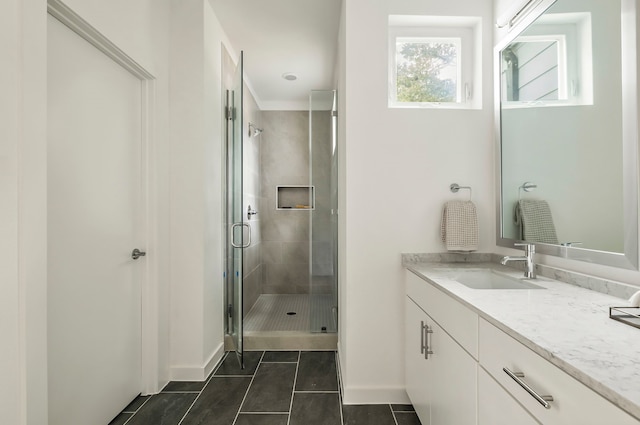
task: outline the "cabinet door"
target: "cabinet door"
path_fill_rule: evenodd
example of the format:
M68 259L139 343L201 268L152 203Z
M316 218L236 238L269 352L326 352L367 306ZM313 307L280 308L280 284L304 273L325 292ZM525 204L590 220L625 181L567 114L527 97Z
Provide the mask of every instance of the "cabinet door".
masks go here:
M431 380L429 366L429 360L425 359L425 355L422 347L425 337L422 326L427 323L427 316L410 298L406 297L405 304L405 374L406 391L422 424L423 425L430 425L430 392Z
M432 332L428 340L429 349L433 352L429 360L432 373L431 392L431 424L436 425L475 425L477 421L477 362L450 336L439 326L435 322L430 323Z
M478 373L479 409L478 425L538 425L539 423L498 384L485 370L480 367Z

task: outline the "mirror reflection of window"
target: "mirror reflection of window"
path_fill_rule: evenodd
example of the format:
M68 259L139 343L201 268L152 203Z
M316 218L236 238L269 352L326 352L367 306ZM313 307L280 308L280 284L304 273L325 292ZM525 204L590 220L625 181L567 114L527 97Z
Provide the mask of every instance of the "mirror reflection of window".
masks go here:
M526 102L547 101L555 101L566 98L566 57L560 55L565 49L560 46L564 38L560 36L556 39L550 39L537 41L521 41L512 44L503 51L503 91L506 101L522 101Z
M502 96L503 107L510 108L579 105L589 105L593 103L592 47L591 30L591 14L587 12L579 13L554 13L544 15L501 52Z

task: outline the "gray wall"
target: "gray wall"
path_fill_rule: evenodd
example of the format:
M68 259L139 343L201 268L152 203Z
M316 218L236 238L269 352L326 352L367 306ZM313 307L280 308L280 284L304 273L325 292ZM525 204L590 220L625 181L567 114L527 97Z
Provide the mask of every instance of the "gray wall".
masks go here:
M276 210L276 186L281 185L309 185L309 124L308 111L262 111L264 131L262 135L261 170L262 202L260 208L262 224L262 239L263 271L262 294L309 294L309 250L310 210Z
M262 247L261 238L262 212L260 207L261 181L261 174L260 160L263 143L261 135L249 137L248 123L253 123L257 128L262 128L261 112L254 98L245 84L244 91L243 106L244 110L243 123L243 212L244 215L250 205L253 210L259 211L257 215L252 215L248 222L251 228L252 243L244 252L243 273L244 277L243 284L243 308L245 317L258 298L262 289L264 273L262 261ZM243 215L244 220L248 217Z
M312 247L311 260L312 264L311 289L313 294L324 293L331 293L334 285L334 268L333 259L334 247L331 209L338 206L332 205L332 184L331 175L334 170L332 166L333 150L331 134L331 111L314 111L311 116L312 122L311 136L312 140L312 181L316 191L316 202L315 209L312 213Z

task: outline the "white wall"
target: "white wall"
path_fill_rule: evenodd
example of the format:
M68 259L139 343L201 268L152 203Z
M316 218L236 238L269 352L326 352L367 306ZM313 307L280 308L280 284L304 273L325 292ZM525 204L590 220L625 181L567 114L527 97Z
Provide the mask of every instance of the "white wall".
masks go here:
M224 322L223 307L223 230L221 224L223 220L223 121L221 95L222 46L227 40L207 0L172 0L171 53L171 278L170 348L171 380L203 380L223 354Z
M205 0L204 5L204 91L205 103L204 131L205 149L204 158L205 186L205 231L204 296L202 301L204 305L204 335L203 358L207 362L205 368L206 377L223 353L224 328L224 285L223 276L224 240L225 230L223 226L225 195L223 187L225 183L224 166L225 161L223 143L224 128L222 95L222 54L222 46L228 42L219 22L209 3Z
M46 424L47 403L46 314L46 151L46 18L43 0L9 0L3 3L3 12L0 18L0 54L4 60L0 73L0 178L0 338L2 345L0 352L0 375L2 382L0 393L0 423L24 425Z
M340 121L341 165L341 192L340 219L342 242L340 248L340 358L344 381L344 399L346 403L405 401L403 348L403 270L400 257L401 252L438 252L444 250L439 238L440 217L443 203L451 199L466 199L467 193L452 194L449 190L450 183L472 186L480 223L480 251L492 251L495 245L494 233L492 107L492 1L464 0L453 2L427 2L421 0L346 0L345 36L340 39L347 56L342 56ZM479 110L393 109L387 108L387 23L389 14L412 14L454 16L478 16L482 18L482 56L483 108Z

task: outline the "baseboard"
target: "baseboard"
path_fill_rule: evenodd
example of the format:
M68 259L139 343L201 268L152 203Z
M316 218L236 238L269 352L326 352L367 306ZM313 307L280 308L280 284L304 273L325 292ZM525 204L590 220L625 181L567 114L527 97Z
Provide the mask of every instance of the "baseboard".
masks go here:
M337 348L337 354L338 360L337 365L338 369L339 383L341 391L343 404L347 405L368 404L411 404L404 387L388 387L384 388L362 387L355 387L345 386L343 375L344 371L342 361L343 358L341 345L338 341Z
M343 404L347 405L370 404L411 404L404 387L379 388L363 387L351 387L347 386L343 388Z
M220 343L203 366L198 367L188 366L172 366L170 370L170 381L205 381L216 366L224 356L224 344Z
M211 374L220 361L221 361L225 353L224 344L222 341L218 346L211 355L205 366L205 379Z

